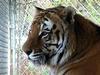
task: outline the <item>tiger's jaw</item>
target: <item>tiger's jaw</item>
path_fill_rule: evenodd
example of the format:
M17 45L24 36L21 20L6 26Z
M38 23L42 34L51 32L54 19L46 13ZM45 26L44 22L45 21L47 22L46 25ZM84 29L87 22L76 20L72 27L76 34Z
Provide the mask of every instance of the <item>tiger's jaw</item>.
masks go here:
M37 65L37 66L46 64L46 55L42 52L38 53L31 53L28 57L28 58L33 64Z

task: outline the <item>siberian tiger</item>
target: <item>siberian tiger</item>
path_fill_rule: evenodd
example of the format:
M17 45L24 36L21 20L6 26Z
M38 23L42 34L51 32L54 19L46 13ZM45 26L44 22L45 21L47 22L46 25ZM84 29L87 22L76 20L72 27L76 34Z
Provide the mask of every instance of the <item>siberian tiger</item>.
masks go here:
M50 67L51 68L50 75L100 75L100 27L95 24L89 20L85 18L77 13L76 12L74 8L70 6L66 7L62 6L57 6L57 7L45 9L43 9L36 7L37 12L33 22L29 31L29 34L27 39L23 46L23 47L24 52L28 55L29 60L33 62L33 64L38 65L46 65Z

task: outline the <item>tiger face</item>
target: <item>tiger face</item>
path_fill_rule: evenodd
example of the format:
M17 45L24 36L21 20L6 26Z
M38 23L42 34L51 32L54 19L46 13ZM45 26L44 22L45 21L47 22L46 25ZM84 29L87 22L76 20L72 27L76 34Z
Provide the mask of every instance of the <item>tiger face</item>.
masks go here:
M70 31L73 35L73 32L68 29L70 29L70 27L72 31L73 28L71 28L72 23L74 22L73 17L75 13L75 11L72 7L68 7L58 6L58 7L46 9L44 10L45 9L37 8L36 6L37 12L37 13L31 26L31 29L29 31L28 37L26 41L23 46L24 53L25 52L28 56L29 60L31 60L34 64L41 65L41 64L43 65L45 64L55 66L55 65L63 63L66 58L66 61L71 54L73 50L72 49L70 50L68 46L69 44L70 46L70 42L73 42L74 44L74 41L67 41L70 39L69 36L72 36L72 38L75 37L69 34ZM67 54L64 54L65 53ZM63 57L65 58L62 58Z

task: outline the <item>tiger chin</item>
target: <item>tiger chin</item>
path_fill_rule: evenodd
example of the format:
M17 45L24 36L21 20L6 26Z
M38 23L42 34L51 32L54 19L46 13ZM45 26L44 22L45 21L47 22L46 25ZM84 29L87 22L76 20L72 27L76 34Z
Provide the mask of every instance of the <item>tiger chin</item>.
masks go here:
M94 23L82 16L78 14L74 8L70 6L66 7L62 6L58 6L53 8L43 9L38 7L34 7L36 8L36 14L33 21L29 31L28 37L23 46L23 51L28 55L28 59L34 63L32 64L39 65L46 65L50 67L51 68L50 75L100 75L100 27Z

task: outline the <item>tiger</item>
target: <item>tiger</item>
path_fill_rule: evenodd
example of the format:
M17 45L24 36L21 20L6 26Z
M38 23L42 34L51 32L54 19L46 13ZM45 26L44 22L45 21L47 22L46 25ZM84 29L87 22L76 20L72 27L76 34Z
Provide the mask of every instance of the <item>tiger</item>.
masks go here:
M71 6L61 6L60 4L60 6L44 9L38 7L34 7L36 8L36 13L34 17L34 19L30 27L30 28L27 39L23 45L22 50L27 54L28 58L33 64L38 66L41 65L48 65L46 66L50 67L50 75L100 75L100 26L76 12L75 8Z

